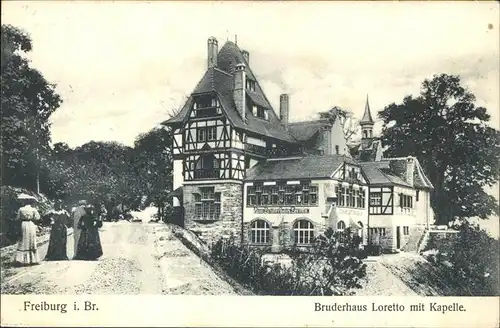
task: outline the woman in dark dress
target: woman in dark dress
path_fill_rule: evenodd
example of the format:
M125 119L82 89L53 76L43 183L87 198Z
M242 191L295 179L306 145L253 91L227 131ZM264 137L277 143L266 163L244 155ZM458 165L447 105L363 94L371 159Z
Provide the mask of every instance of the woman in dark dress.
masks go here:
M103 255L103 253L98 230L102 225L102 223L96 216L94 210L92 206L88 206L86 209L86 213L81 217L78 225L81 230L80 237L78 243L75 259L80 260L96 260Z
M62 208L62 200L57 200L54 206L54 210L49 212L51 227L50 239L47 253L45 259L47 261L51 261L68 260L67 253L67 226L69 219L69 213Z

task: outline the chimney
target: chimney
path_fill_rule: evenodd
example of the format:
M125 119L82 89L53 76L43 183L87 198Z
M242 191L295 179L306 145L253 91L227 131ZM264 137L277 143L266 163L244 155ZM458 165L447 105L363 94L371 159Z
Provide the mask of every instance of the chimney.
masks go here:
M243 120L245 120L246 106L246 98L245 83L246 79L245 68L245 64L241 63L236 65L234 75L234 83L233 96L236 107L241 116Z
M289 117L289 98L288 94L281 94L280 97L280 119L282 124L286 130L288 129Z
M247 65L249 65L249 52L245 50L242 50L242 54L245 60Z
M414 184L414 176L415 164L415 160L413 157L409 156L408 158L407 156L406 171L406 182L408 182L412 187Z
M216 38L214 37L210 37L207 42L208 44L208 55L207 59L208 67L209 68L217 67L217 62L218 46L218 42Z

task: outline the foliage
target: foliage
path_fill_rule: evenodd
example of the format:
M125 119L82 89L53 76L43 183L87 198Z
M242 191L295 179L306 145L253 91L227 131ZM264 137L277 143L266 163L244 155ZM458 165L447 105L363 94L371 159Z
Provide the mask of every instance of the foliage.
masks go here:
M160 209L168 208L167 203L167 192L172 189L172 165L173 161L169 146L172 142L171 132L162 127L158 127L138 136L135 142L134 149L136 162L135 171L137 175L141 179L140 184L144 189L144 193L148 198L149 202L153 201Z
M475 106L475 96L460 84L459 76L441 74L423 82L420 95L416 97L406 96L401 104L392 103L384 108L378 115L383 121L382 139L384 146L388 147L384 155L388 157L394 157L412 155L417 157L434 186L431 197L431 204L435 212L438 224L444 224L458 217L470 217L477 216L484 219L494 213L499 214L496 200L484 191L484 186L492 186L498 181L500 172L500 132L488 126L490 118L485 108Z
M486 231L480 229L478 225L473 225L465 220L460 228L458 236L448 257L451 264L450 272L453 278L465 287L465 295L470 296L475 296L500 295L499 287L500 283L499 267L500 263L500 246L499 241L490 237Z
M0 239L0 246L11 244L18 240L20 234L21 222L16 220L17 212L21 205L18 199L18 195L22 193L31 195L38 199L38 203L36 206L42 216L52 208L51 202L43 195L38 195L25 189L8 186L1 186L0 193Z
M359 280L366 275L366 266L359 258L359 241L352 237L350 233L342 234L334 234L333 230L329 229L318 238L315 245L309 251L305 252L295 249L288 254L293 258L290 266L279 263L270 264L263 263L263 252L246 246L237 245L233 239L227 240L219 240L212 249L212 256L231 277L244 284L251 285L258 293L266 295L349 295L354 288L360 288Z
M1 25L1 52L2 56L1 71L1 141L2 175L2 185L14 185L34 189L37 182L37 173L40 167L40 158L47 154L49 150L50 136L50 124L49 119L51 115L60 105L62 100L55 91L55 85L48 83L39 71L31 67L26 55L32 48L31 40L27 33L10 25Z
M435 265L439 270L442 277L454 290L455 296L500 296L500 277L499 273L500 257L500 245L499 240L490 237L486 231L480 229L478 225L474 225L465 220L463 220L459 228L459 232L448 250L444 251L433 249L423 253L427 260Z
M358 132L359 122L353 117L353 113L349 110L343 109L337 106L335 106L326 112L319 112L320 118L324 118L329 119L333 124L338 118L343 129L344 135L346 142L352 142Z

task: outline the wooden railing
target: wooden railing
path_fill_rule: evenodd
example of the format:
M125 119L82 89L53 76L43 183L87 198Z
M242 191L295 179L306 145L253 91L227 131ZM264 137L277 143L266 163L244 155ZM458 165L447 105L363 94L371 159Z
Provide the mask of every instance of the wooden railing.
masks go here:
M266 156L267 154L266 148L264 147L252 144L246 143L245 146L245 151L247 151L256 154Z
M219 177L219 173L220 169L200 169L194 171L194 179L218 179Z

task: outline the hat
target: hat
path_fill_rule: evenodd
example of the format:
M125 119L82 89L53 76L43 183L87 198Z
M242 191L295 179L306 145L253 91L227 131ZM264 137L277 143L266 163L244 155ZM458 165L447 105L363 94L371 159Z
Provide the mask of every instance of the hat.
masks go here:
M26 194L22 193L20 194L19 194L17 198L20 200L30 200L37 201L37 199L33 196Z
M87 201L85 200L80 200L78 203L78 205L86 205L87 203Z

